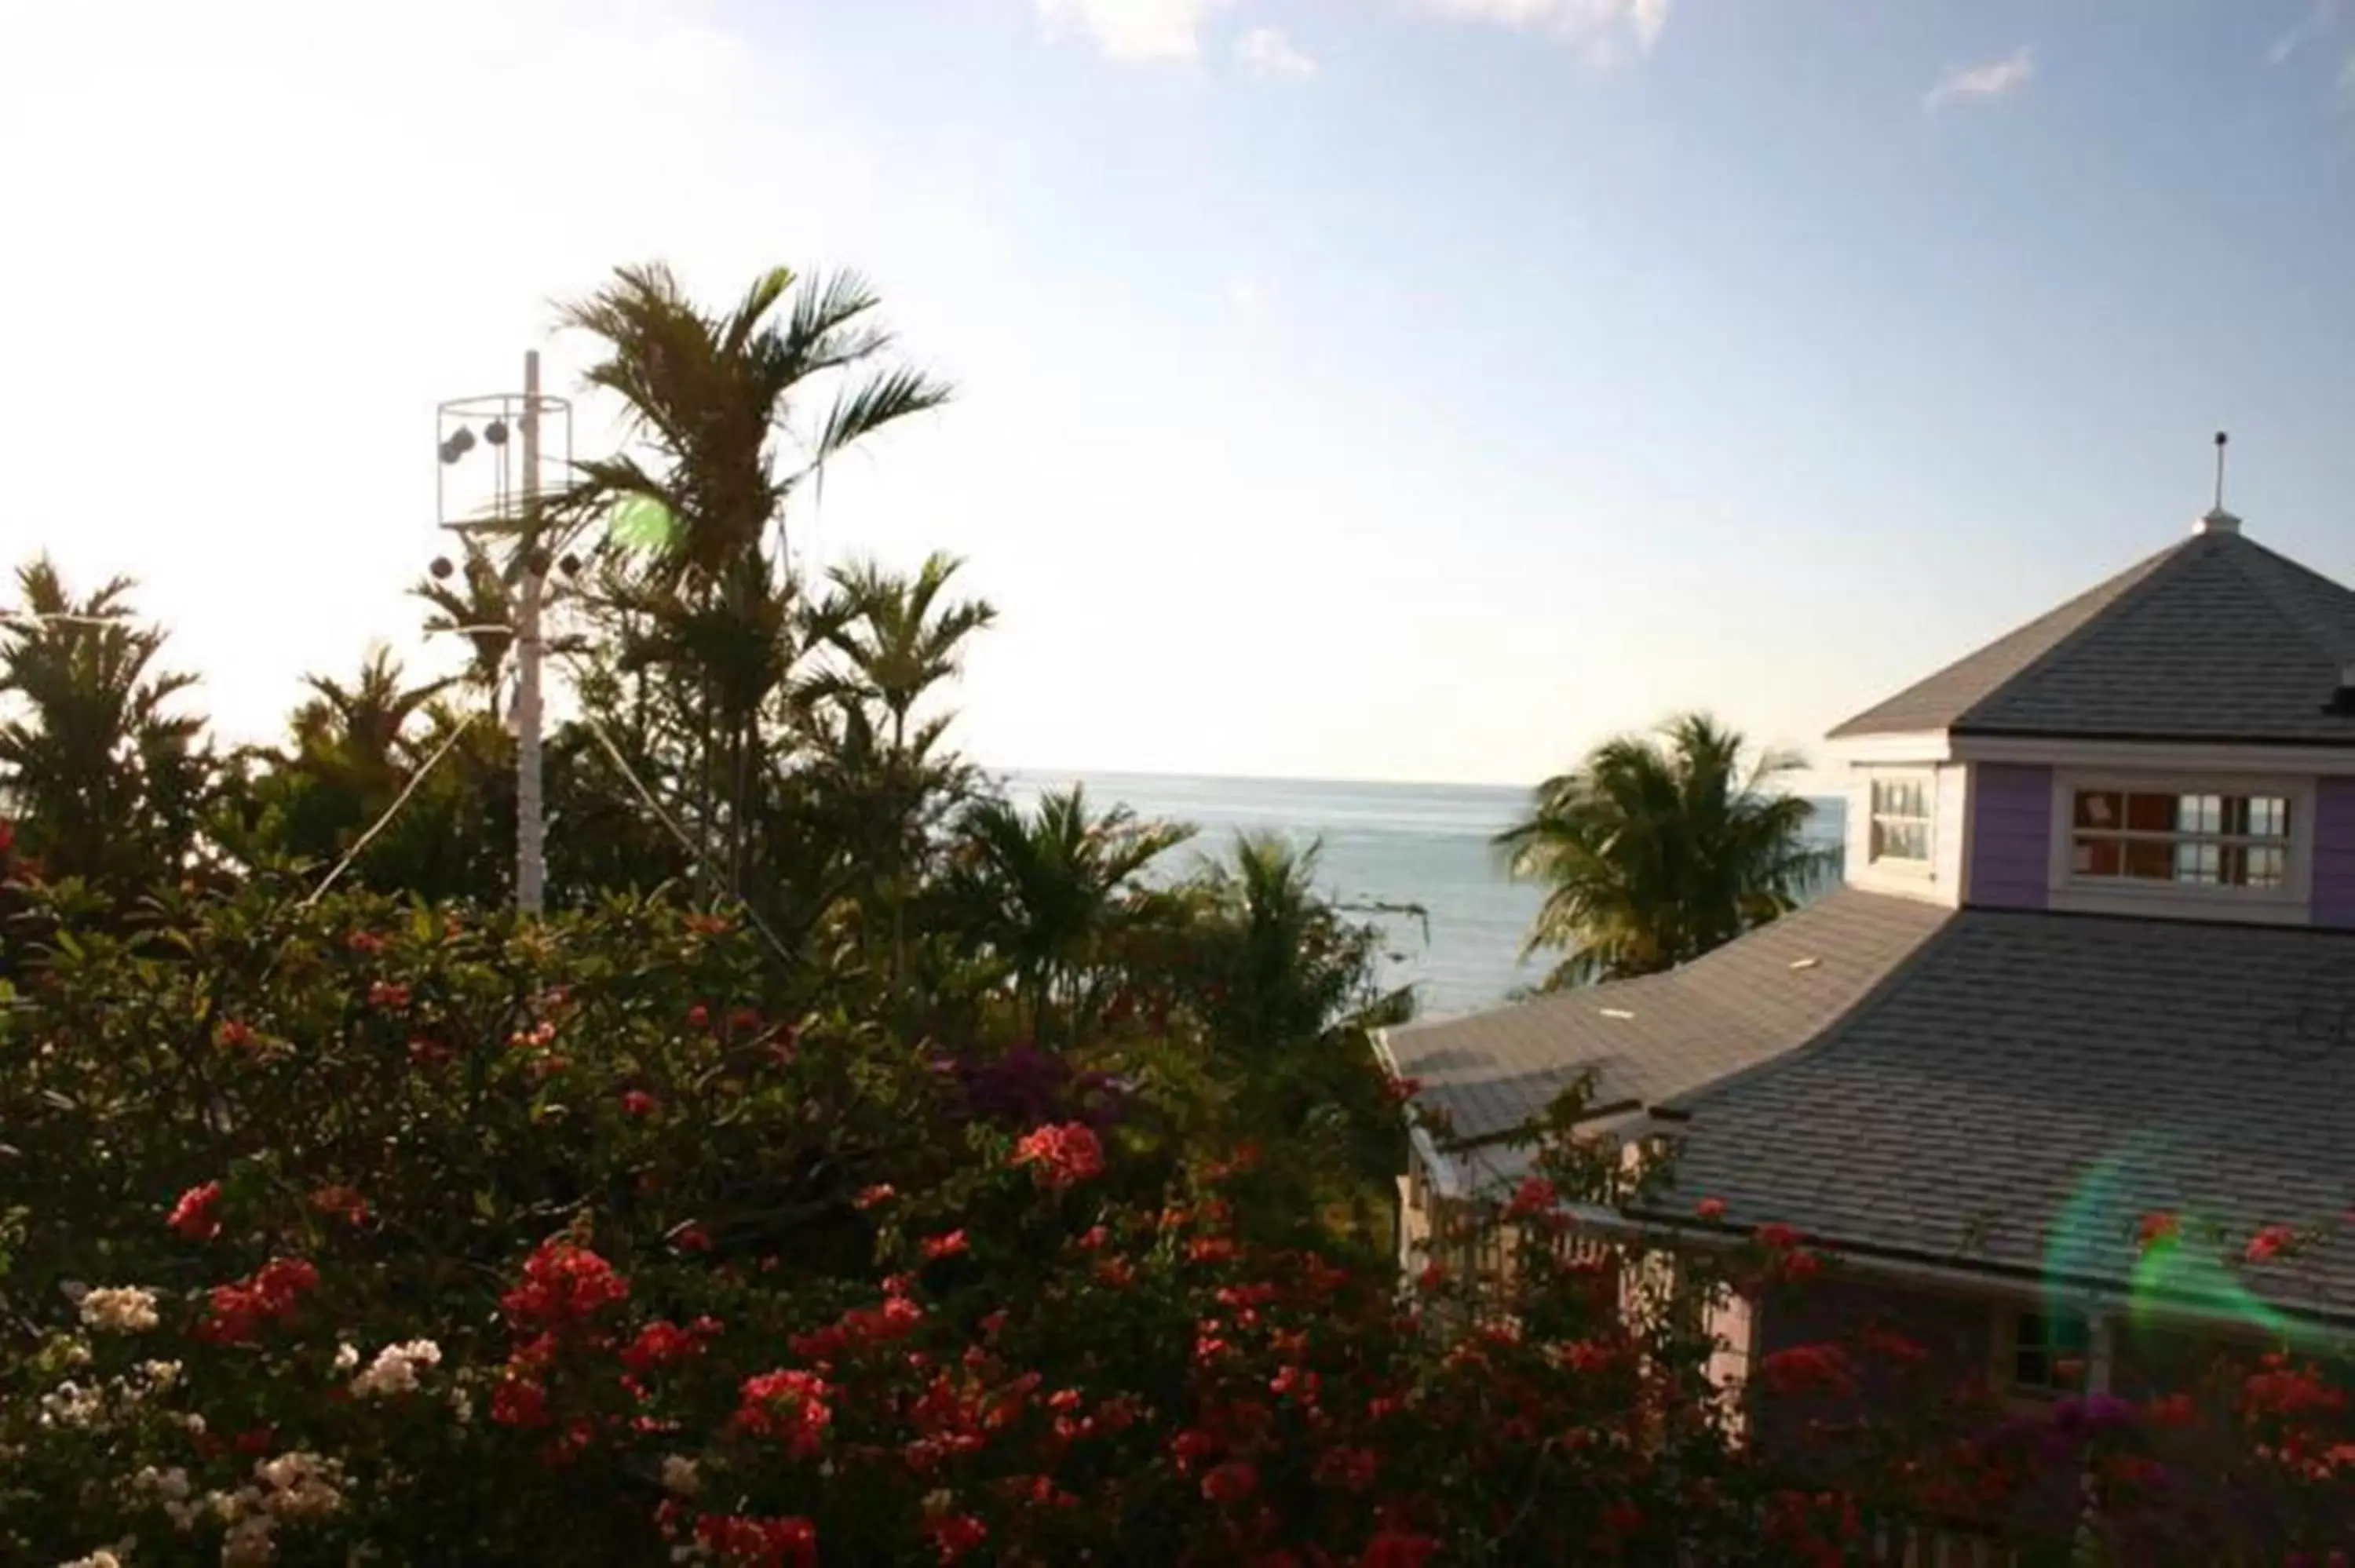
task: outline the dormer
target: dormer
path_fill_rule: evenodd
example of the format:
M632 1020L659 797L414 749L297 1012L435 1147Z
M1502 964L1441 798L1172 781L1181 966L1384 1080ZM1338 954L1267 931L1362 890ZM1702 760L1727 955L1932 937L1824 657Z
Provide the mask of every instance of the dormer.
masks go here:
M2355 593L2253 542L2220 503L2184 539L1838 726L1828 738L1849 769L1848 877L1854 885L1956 906L2355 927Z

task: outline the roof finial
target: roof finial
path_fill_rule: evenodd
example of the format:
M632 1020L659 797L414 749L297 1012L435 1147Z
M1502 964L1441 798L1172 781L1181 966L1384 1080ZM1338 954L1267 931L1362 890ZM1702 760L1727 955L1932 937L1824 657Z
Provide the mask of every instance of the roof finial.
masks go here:
M2195 524L2195 533L2222 534L2238 533L2241 520L2224 508L2224 495L2228 432L2219 429L2215 434L2216 462L2214 503L2210 511Z

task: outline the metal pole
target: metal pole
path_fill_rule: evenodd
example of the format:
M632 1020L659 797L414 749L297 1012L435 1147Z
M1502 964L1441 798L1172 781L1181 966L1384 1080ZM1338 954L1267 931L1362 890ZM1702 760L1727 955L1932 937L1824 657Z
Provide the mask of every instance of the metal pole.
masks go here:
M523 568L517 609L517 906L523 915L538 916L544 905L544 841L541 730L541 606L545 570L538 516L539 450L539 355L536 350L527 352L525 366L525 407L521 418L522 466L521 503L525 521Z

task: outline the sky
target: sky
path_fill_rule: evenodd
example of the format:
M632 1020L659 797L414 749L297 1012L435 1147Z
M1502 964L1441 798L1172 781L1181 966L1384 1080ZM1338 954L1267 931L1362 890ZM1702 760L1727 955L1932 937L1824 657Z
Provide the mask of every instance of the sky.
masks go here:
M663 259L717 305L767 266L858 267L879 289L908 358L957 383L957 400L841 462L789 522L807 559L966 557L962 582L1000 610L959 692L961 745L992 767L1521 784L1561 769L1601 736L1702 706L1759 740L1811 748L1836 721L2179 536L2209 501L2213 429L2233 432L2230 500L2254 537L2346 581L2355 567L2355 0L409 0L391 7L275 0L0 0L0 428L12 460L0 562L48 549L80 584L129 572L225 736L274 734L305 671L347 673L379 638L441 669L402 591L436 552L435 403L518 385L523 351L542 349L551 390L575 393L589 345L554 330L555 309L622 263ZM610 450L613 411L583 400L573 450Z

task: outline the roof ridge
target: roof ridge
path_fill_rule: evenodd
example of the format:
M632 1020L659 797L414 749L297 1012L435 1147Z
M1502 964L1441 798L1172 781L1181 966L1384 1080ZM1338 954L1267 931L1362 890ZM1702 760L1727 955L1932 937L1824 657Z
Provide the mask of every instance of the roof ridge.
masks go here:
M1888 708L1944 680L2009 644L2027 641L2053 623L2075 620L2022 665L1998 680L1937 728L1951 728L1971 711L1994 697L2104 616L2105 611L2155 575L2159 567L2199 539L2195 536L2161 548L2113 573L2049 609L1971 649L1839 724L1828 733L1832 737L1871 731L1860 729Z
M2222 535L2232 543L2222 551L2225 559L2338 667L2355 660L2355 638L2318 616L2316 606L2286 579L2289 573L2298 574L2346 598L2355 611L2355 594L2328 578L2262 545L2240 535Z
M1884 1003L1900 980L1962 928L1967 907L1944 909L1934 927L1920 938L1845 1008L1826 1021L1814 1033L1782 1051L1742 1065L1730 1072L1663 1100L1645 1105L1646 1113L1668 1109L1688 1118L1700 1102L1751 1078L1816 1054Z
M2122 586L2035 656L1956 714L1948 727L1951 732L1964 729L1977 715L2010 690L2047 669L2063 654L2078 645L2123 607L2153 591L2170 567L2212 550L2227 535L2200 533L2158 551L2049 613L2054 617L2076 606L2080 601L2126 578Z

